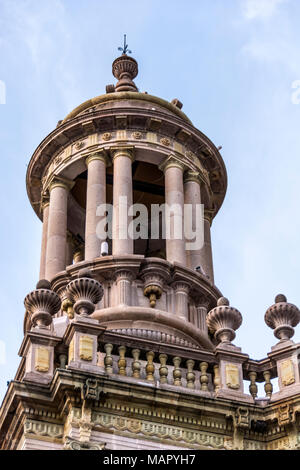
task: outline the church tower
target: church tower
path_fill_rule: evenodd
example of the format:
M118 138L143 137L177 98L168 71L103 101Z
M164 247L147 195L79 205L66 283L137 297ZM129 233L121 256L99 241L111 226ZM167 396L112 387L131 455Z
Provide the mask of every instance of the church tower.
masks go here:
M43 224L39 283L25 298L24 338L19 352L21 361L14 380L9 384L0 412L0 448L5 449L99 450L104 449L289 449L299 447L300 377L299 361L300 347L291 340L300 318L299 309L280 294L266 313L265 320L279 341L264 360L253 360L232 342L242 322L241 313L231 305L215 285L210 231L212 222L223 202L227 186L226 168L218 149L186 116L178 99L169 102L139 91L134 81L138 74L138 63L130 55L125 41L122 55L113 62L112 71L117 83L106 87L106 93L83 103L70 113L40 144L31 158L27 173L27 193L33 208ZM264 382L265 397L258 398L257 382ZM278 379L278 391L273 392L273 379Z

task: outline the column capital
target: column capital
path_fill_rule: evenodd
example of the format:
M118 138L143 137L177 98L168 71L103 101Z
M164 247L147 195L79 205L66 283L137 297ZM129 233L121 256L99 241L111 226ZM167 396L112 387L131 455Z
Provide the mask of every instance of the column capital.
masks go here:
M49 190L50 194L53 188L54 189L56 187L61 187L69 191L72 189L75 183L72 181L68 179L61 177L54 177L50 183L49 186Z
M105 162L106 167L110 166L111 163L108 155L105 149L104 149L99 150L99 151L91 153L86 156L86 165L88 166L91 161L98 160L103 162L104 164Z
M191 182L195 182L199 184L201 183L200 173L197 171L191 170L187 170L184 174L184 183Z
M212 210L205 209L204 212L204 219L208 221L210 224L211 225L212 225L213 217L214 219L215 212Z
M119 147L114 147L110 148L110 152L112 157L113 163L115 159L121 156L130 158L133 163L134 159L134 147L130 146L117 146Z
M159 166L159 169L165 173L167 169L172 167L181 169L183 171L186 169L185 165L179 158L172 154L164 160Z
M48 192L43 194L42 195L40 206L41 212L43 212L46 207L49 206L50 202L50 196Z

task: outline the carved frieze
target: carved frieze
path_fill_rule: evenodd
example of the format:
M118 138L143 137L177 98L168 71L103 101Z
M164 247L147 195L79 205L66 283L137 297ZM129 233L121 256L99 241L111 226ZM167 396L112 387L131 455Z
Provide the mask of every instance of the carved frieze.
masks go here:
M178 426L166 425L143 420L117 416L116 415L100 413L93 413L93 420L95 425L105 429L108 429L122 432L127 431L136 434L141 434L145 436L160 440L161 439L169 440L178 442L183 442L190 444L216 449L225 449L225 437L222 435L206 433L206 432L190 430Z

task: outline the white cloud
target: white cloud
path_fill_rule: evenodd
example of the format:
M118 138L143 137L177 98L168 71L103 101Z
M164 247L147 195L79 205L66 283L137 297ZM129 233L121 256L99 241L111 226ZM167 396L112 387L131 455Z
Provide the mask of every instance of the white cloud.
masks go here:
M267 19L273 16L277 10L280 4L286 3L288 0L244 0L242 7L243 7L243 13L245 17L249 20L258 19Z

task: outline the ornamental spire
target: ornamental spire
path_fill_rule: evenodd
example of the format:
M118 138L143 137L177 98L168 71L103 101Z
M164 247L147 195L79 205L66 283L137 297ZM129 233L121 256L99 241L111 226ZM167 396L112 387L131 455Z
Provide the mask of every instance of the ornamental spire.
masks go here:
M137 92L138 90L133 80L138 74L138 65L135 59L127 55L127 53L131 53L131 50L128 49L128 45L126 41L126 35L124 35L124 46L117 49L122 52L122 55L116 59L114 61L112 65L112 72L114 76L118 81L114 89L115 92L130 91Z

